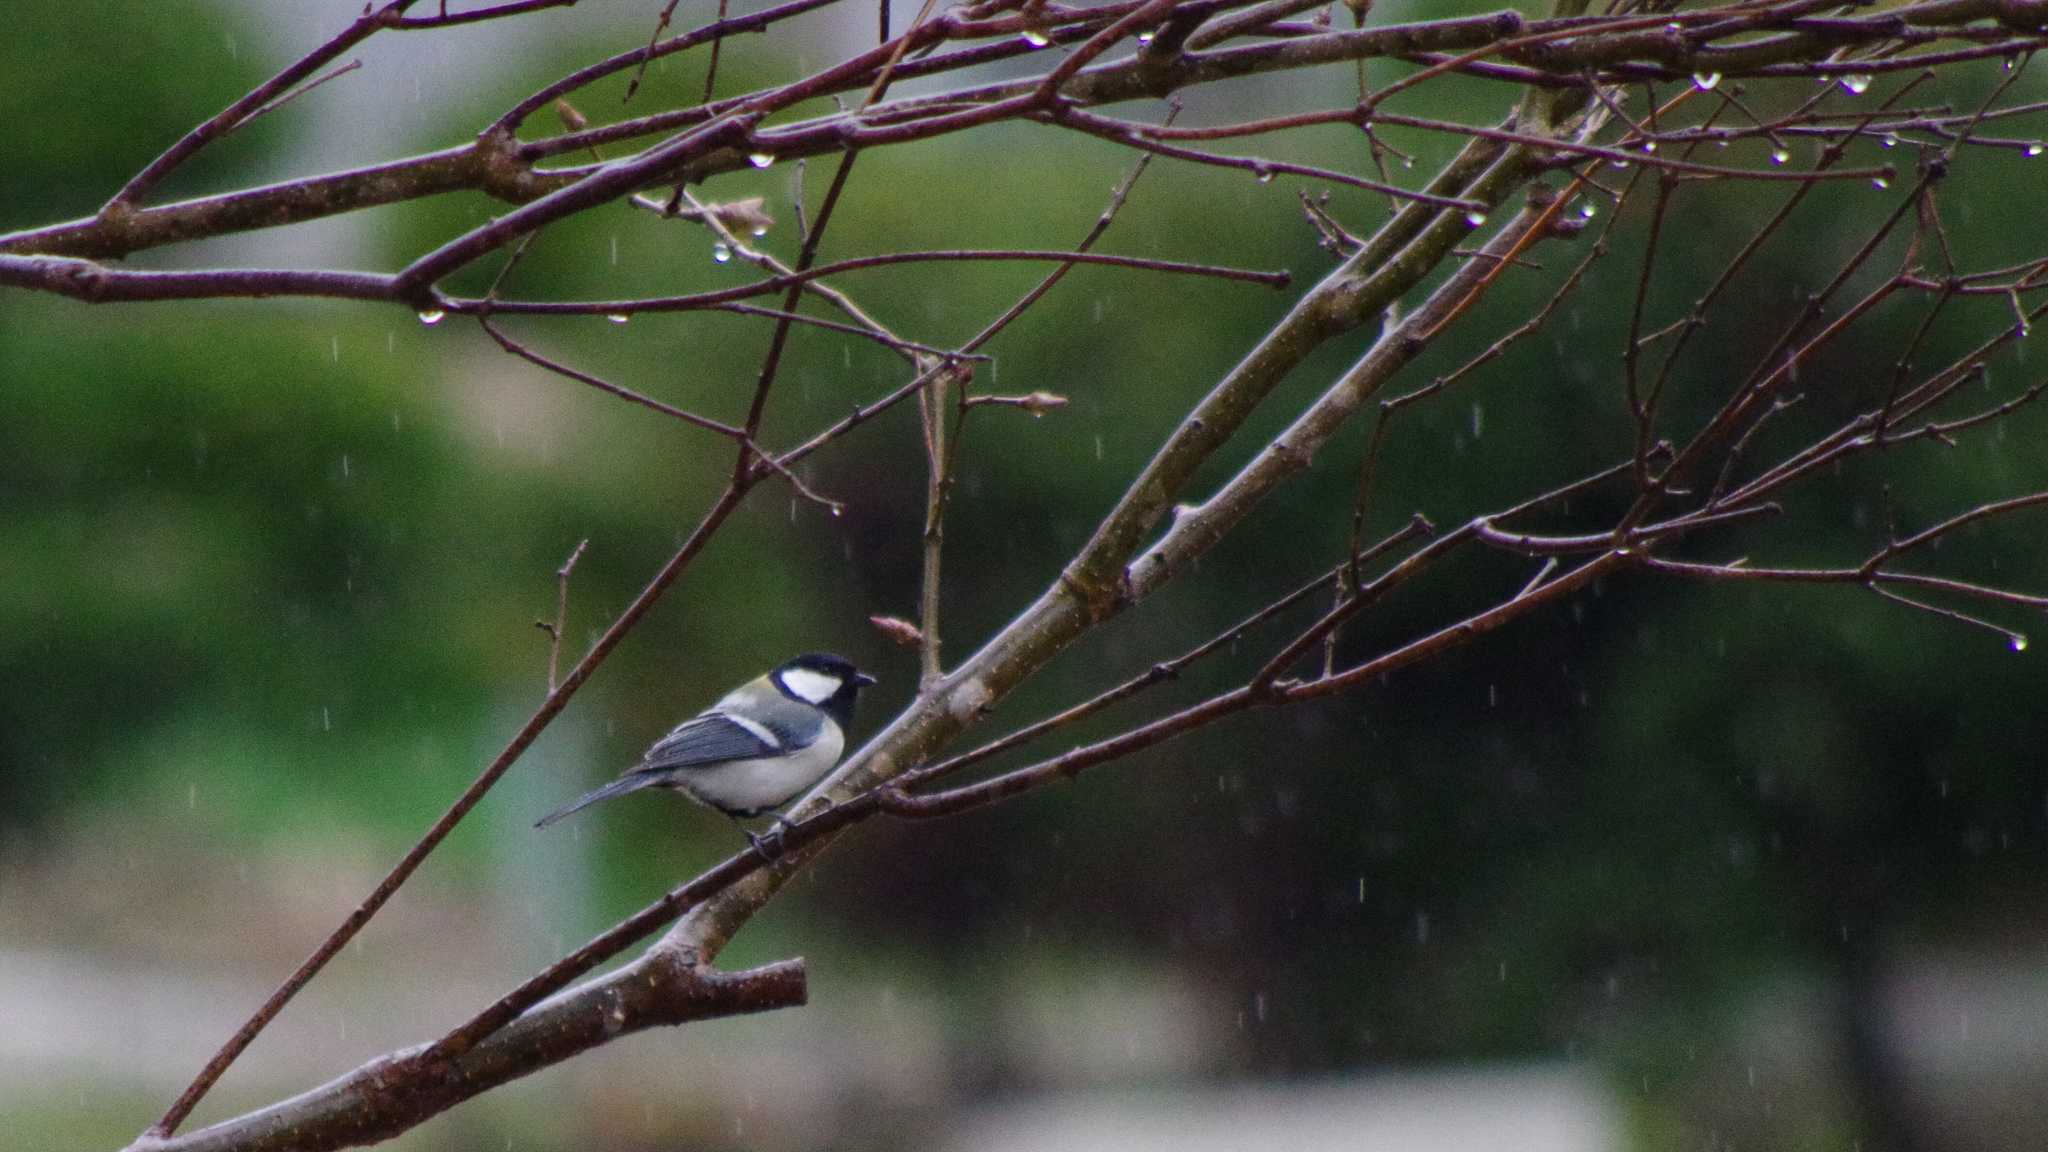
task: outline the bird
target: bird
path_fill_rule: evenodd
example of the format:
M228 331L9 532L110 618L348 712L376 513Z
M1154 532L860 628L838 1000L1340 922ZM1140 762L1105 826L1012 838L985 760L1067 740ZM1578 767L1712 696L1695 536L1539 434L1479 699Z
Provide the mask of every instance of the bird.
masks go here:
M732 819L758 849L764 840L738 823L782 806L823 778L841 759L860 689L877 682L841 656L813 651L799 655L729 692L709 708L682 722L657 741L621 776L542 817L534 826L540 829L598 802L650 787L676 790Z

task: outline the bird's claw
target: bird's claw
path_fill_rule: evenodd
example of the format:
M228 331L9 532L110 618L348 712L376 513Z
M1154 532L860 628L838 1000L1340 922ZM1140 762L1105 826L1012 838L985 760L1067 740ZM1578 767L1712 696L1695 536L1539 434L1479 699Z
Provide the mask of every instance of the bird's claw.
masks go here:
M778 815L769 829L763 833L758 833L742 828L752 848L771 864L783 854L783 839L787 830L794 828L794 824L784 816Z

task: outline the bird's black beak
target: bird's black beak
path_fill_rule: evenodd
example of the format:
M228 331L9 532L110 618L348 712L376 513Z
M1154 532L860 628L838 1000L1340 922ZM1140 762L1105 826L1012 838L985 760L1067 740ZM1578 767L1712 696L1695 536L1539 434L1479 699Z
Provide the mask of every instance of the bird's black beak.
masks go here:
M858 687L863 687L875 685L878 681L875 677L866 673L856 671L853 678L853 683Z

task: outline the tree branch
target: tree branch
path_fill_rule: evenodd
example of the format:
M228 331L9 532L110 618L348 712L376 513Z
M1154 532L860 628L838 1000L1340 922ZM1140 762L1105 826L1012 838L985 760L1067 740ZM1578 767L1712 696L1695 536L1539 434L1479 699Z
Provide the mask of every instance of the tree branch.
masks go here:
M478 1046L436 1066L430 1075L395 1075L428 1049L426 1045L383 1056L329 1083L255 1112L178 1137L146 1136L130 1145L127 1152L318 1152L373 1143L394 1136L463 1101L627 1035L652 1028L800 1006L807 1002L806 972L802 960L785 961L733 974L693 965L687 954L670 949L652 949L636 962L540 1005Z

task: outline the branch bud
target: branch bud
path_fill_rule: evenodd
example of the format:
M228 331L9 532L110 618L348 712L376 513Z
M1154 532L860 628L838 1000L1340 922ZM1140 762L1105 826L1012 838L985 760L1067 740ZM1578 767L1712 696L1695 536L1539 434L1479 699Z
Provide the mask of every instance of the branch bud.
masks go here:
M869 617L869 623L886 638L899 646L911 649L917 649L922 645L923 637L920 628L915 624L899 617L876 615Z

